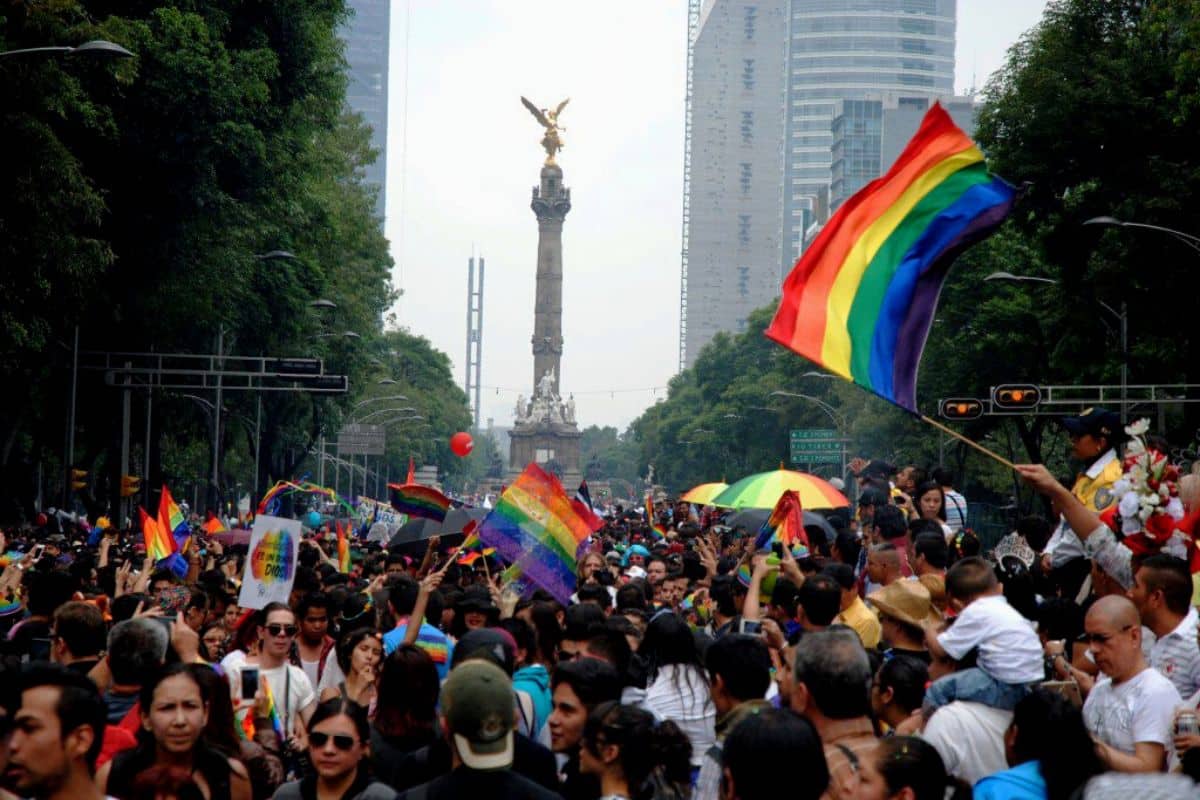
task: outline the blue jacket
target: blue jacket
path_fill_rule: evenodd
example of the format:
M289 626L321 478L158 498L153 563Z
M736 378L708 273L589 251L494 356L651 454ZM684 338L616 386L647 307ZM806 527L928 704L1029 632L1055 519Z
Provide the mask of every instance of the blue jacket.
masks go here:
M1040 770L1038 761L1030 760L1018 766L983 778L974 785L973 800L1047 800L1047 787Z
M527 693L533 701L535 718L533 728L530 734L530 738L536 739L542 728L546 723L552 710L552 699L550 687L550 675L544 666L540 664L534 664L518 669L513 676L513 689Z

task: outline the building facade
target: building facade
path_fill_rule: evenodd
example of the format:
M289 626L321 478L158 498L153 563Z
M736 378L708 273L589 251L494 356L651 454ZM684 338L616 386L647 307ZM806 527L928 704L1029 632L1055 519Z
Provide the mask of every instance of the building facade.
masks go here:
M389 0L347 0L351 13L341 32L345 45L345 56L348 66L347 106L351 111L361 114L372 130L371 147L378 153L375 162L366 166L364 183L376 189L376 213L382 225L386 209L389 44L390 6Z
M688 367L718 331L744 331L748 314L778 297L783 163L782 149L788 0L729 1L705 0L693 43L690 136L691 159L687 227L686 319L681 364Z
M953 95L956 18L956 0L790 0L783 212L783 239L781 273L786 274L799 256L805 230L812 222L813 200L821 186L831 187L836 177L832 173L834 136L833 122L839 101L863 99L877 93L902 93L909 98ZM876 163L852 149L844 151L843 169L865 175ZM868 112L866 108L852 108L852 118ZM891 162L875 165L875 174L886 170Z
M832 142L829 193L829 207L833 210L868 183L888 171L915 133L926 113L935 101L940 102L957 125L969 136L974 136L977 109L973 97L945 97L911 96L889 93L856 100L838 100L831 125Z

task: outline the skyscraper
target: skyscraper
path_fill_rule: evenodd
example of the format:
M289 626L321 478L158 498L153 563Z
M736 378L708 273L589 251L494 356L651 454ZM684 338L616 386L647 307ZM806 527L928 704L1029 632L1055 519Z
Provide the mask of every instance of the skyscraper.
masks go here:
M346 44L345 55L348 65L347 104L350 110L361 114L372 129L371 146L377 153L376 161L365 168L365 183L378 189L375 212L382 222L386 208L386 198L388 98L388 84L390 5L389 0L347 0L352 13L342 29L342 36Z
M832 123L838 101L863 99L884 92L896 92L911 97L953 95L956 18L956 0L791 0L787 97L783 215L784 222L781 273L786 275L797 257L818 188L830 185L833 140Z
M685 166L685 265L681 290L680 367L687 367L718 331L743 331L748 314L778 296L783 163L784 83L788 0L707 0L699 7L689 45L691 66Z

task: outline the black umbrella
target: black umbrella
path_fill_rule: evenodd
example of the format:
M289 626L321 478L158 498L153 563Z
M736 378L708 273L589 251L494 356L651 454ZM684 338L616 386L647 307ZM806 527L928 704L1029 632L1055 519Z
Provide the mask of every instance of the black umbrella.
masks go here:
M389 543L389 549L397 546L426 540L434 536L441 536L445 544L456 544L462 541L451 542L449 537L456 534L460 535L470 521L481 521L488 513L487 508L465 507L449 509L443 522L422 518L412 518L399 529Z
M724 524L731 528L743 527L747 532L756 533L769 518L772 510L768 509L747 508L736 512L729 517ZM836 532L824 516L818 513L809 511L802 511L803 526L807 529L815 527L819 529L825 536L828 542L832 543L836 538Z

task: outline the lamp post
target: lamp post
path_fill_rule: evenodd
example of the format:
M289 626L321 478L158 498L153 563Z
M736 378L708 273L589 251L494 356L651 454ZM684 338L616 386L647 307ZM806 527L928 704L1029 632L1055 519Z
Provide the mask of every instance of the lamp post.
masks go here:
M1196 251L1200 253L1200 237L1169 228L1150 224L1125 221L1111 216L1098 216L1084 221L1082 224L1086 226L1091 225L1141 229L1149 230L1167 234Z
M76 46L48 46L20 49L0 52L0 58L4 58L37 55L38 56L84 56L95 59L104 60L134 57L133 53L121 46L107 40L92 40Z
M1119 311L1105 301L1096 299L1096 303L1116 320L1119 326L1120 345L1122 357L1120 382L1121 386L1120 414L1122 425L1127 421L1127 397L1129 353L1128 346L1128 311L1126 301L1122 300ZM1004 271L990 273L984 279L985 281L1032 282L1058 285L1061 283L1056 279L1026 275L1018 275ZM1092 223L1090 219L1086 224Z
M844 437L845 432L848 427L845 420L831 405L816 397L801 393L795 393L778 390L769 393L769 397L784 397L801 399L812 403L822 410L832 421L840 439ZM845 441L842 441L840 449L841 463L841 476L846 474L846 452ZM827 373L812 373L816 375L824 375Z

